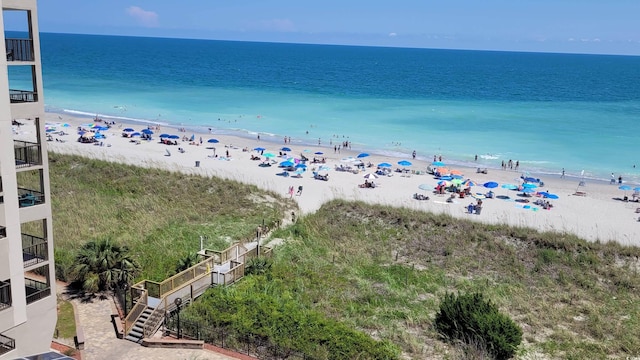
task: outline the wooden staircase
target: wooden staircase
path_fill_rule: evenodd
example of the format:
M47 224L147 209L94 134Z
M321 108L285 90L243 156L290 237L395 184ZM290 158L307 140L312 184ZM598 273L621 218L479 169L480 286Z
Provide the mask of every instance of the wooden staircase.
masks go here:
M196 298L201 295L209 288L213 286L232 284L244 277L244 271L245 263L251 258L259 256L271 256L271 249L267 247L255 247L249 248L243 244L237 243L222 251L203 250L198 254L205 259L184 271L179 273L160 283L147 280L142 281L134 285L130 289L134 306L127 315L124 322L124 338L137 343L141 343L142 339L151 337L158 331L164 320L165 314L176 310L175 300L181 297L183 306L190 304Z

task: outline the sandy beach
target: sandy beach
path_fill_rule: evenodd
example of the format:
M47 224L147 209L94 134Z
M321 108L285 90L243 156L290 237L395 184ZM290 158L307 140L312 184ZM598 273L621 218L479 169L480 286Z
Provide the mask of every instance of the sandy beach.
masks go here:
M122 136L123 129L130 127L140 132L146 125L118 123L104 133L106 138L90 145L78 142L77 128L83 124L91 123L93 119L48 113L45 118L48 124L68 124L67 128L59 125L50 133L49 150L58 153L79 155L91 158L157 168L197 175L230 179L289 196L290 187L294 187L294 199L298 202L302 215L314 212L326 202L338 198L440 213L490 224L505 224L561 233L570 233L591 241L616 241L625 245L640 245L639 203L621 201L626 194L630 199L633 192L620 190L617 184L589 182L584 186L578 186L581 179L528 175L542 180L545 185L534 190L557 194L559 198L550 201L553 206L549 211L532 203L539 197L521 198L520 192L499 187L492 189L496 196L509 198L483 199L481 214L468 214L467 205L478 202L474 197L456 198L451 202L445 201L451 194L437 195L431 190L440 181L424 171L431 162L408 159L413 165L404 167L397 164L401 159L373 155L360 159L366 164L371 162L374 166L355 173L335 170L336 166L353 166L353 162L344 159L357 156L359 152L342 149L337 153L332 145L304 146L224 135L180 132L178 128L163 127L159 130L154 129L153 140L148 141ZM452 167L480 185L471 188L472 195L489 191L481 185L490 181L501 184L519 184L520 178L528 169L522 168L517 171L489 169L487 174L477 173L475 168ZM285 146L292 150L285 153L290 157L325 158L326 164L307 162L307 170L298 177L276 175L284 172L277 165L287 158L279 156ZM392 171L390 176L380 176L370 180L376 183L376 188L362 188L357 185L365 183L364 175L375 172L377 163L392 163L392 170L406 168L409 173ZM28 122L15 130L17 139L34 140L34 129ZM323 165L329 167L328 181L313 179L312 171ZM163 133L179 135L176 146L161 144L158 136ZM264 147L264 152L276 155L267 162L274 163L269 167L258 166L268 160L253 148ZM417 193L429 196L429 200L417 200L412 197ZM218 139L219 143L207 143L210 138ZM302 194L296 195L299 185L303 187ZM261 160L252 160L251 156L259 156ZM528 203L514 201L527 199ZM193 134L195 141L188 141ZM420 154L423 158L432 155ZM627 184L634 188L637 184Z

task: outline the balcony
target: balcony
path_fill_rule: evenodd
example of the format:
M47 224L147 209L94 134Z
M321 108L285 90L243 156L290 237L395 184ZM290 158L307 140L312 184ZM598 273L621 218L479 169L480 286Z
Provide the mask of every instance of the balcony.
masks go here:
M30 142L14 140L14 151L16 168L21 168L33 166L42 165L41 146L40 144Z
M25 278L26 299L26 303L29 304L49 296L51 295L51 290L50 285L46 283L40 282L36 280Z
M5 281L0 281L0 311L7 308L11 307L12 303L11 287L10 282L9 280Z
M22 39L6 38L5 41L6 54L6 58L8 62L13 61L27 61L31 62L34 61L33 41L30 39Z
M2 238L6 238L7 234L6 233L6 227L2 226L0 226L0 239Z
M26 234L22 234L22 238L23 258L24 268L29 267L48 260L48 244L46 239Z
M19 200L19 206L20 208L33 206L41 204L45 202L44 193L34 190L30 189L18 188Z
M15 349L15 340L11 338L4 335L0 334L0 355L2 355L11 351Z
M37 92L33 91L22 90L10 89L10 103L30 103L38 101L38 97Z

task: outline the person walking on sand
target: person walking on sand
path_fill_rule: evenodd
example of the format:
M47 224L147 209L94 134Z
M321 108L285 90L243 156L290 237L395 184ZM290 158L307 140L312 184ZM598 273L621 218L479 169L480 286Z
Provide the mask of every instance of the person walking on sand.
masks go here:
M301 184L299 187L298 185L298 190L296 195L299 196L301 196L303 190L303 186Z
M289 191L288 192L290 196L290 198L292 198L294 194L294 187L293 185L289 187Z
M417 154L415 150L414 150L412 154L413 159L417 158L416 157L416 153Z
M565 170L566 169L562 168L561 178L565 178Z

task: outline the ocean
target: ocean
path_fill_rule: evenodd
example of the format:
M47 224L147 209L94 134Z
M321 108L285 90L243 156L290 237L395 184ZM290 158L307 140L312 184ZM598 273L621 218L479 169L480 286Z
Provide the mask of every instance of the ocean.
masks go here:
M564 167L566 174L608 181L612 172L630 182L640 183L640 57L619 56L367 47L80 35L42 33L41 38L45 104L47 111L107 118L117 121L156 123L202 131L212 127L214 133L269 139L281 145L284 136L291 137L292 142L330 148L343 141L350 141L354 150L406 158L415 150L420 158L428 160L439 154L446 163L499 168L502 161L519 161L521 170L540 174L559 174ZM20 83L20 74L13 74L14 83Z

